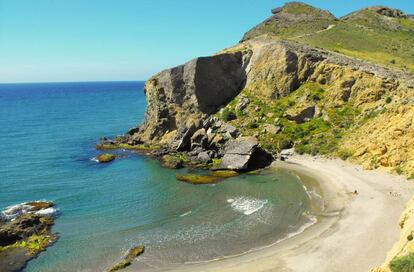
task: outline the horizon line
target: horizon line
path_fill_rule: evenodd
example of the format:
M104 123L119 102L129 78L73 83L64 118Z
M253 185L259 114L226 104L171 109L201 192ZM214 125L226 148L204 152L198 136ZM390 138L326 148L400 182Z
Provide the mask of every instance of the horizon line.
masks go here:
M138 80L79 80L59 81L35 81L29 82L31 81L11 82L0 82L0 85L7 84L39 84L58 83L96 83L115 82L143 82L147 81L146 79L144 80L139 79L141 80L136 79Z

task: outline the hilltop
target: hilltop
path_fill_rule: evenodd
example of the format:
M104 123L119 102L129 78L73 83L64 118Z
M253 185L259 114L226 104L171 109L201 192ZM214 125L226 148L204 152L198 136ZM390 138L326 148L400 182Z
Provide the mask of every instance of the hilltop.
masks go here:
M241 41L246 41L261 36L265 36L269 39L280 39L293 41L336 52L407 71L414 72L414 21L413 17L405 14L400 10L379 6L366 8L352 13L341 18L336 18L330 13L299 2L293 2L272 11L273 15L246 33Z

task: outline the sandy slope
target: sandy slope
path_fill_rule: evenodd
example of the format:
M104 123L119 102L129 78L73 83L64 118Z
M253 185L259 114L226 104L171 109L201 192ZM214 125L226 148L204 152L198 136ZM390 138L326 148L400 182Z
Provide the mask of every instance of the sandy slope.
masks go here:
M240 256L218 261L181 267L171 269L181 271L307 271L351 272L367 271L372 267L380 265L384 260L387 252L397 240L399 236L398 219L403 210L405 204L414 192L412 185L402 178L377 171L363 171L360 167L337 160L324 159L305 156L296 156L289 159L287 163L276 162L273 167L284 167L318 179L325 201L325 208L320 217L320 222L309 228L303 233L276 245ZM359 191L357 195L351 194L355 190Z

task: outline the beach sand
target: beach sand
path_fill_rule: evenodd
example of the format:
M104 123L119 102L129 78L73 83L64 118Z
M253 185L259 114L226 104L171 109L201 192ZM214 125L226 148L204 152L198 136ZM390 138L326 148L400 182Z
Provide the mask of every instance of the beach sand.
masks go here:
M338 160L307 156L291 156L286 162L275 162L271 167L284 167L304 177L310 177L317 180L324 200L324 209L318 216L319 222L307 229L302 233L274 245L238 256L205 263L187 265L171 268L172 271L232 271L236 272L249 271L276 271L280 272L289 271L307 272L311 271L348 272L368 271L371 267L380 266L385 259L387 252L398 239L399 235L398 220L404 208L405 204L414 193L412 184L401 177L392 175L379 171L363 171L361 167ZM353 194L356 189L359 194ZM133 271L133 266L128 270Z

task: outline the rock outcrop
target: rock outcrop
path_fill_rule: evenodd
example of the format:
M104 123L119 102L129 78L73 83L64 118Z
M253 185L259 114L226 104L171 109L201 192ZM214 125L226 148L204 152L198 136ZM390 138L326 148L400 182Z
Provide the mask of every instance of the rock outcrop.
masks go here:
M235 97L243 88L246 81L246 75L243 65L243 55L239 52L233 54L229 53L208 57L197 58L181 66L163 71L148 80L145 86L145 91L147 98L147 109L144 122L139 128L139 137L133 137L132 140L136 142L160 140L165 133L188 127L188 122L203 119L207 116L218 111L221 106L225 105ZM131 134L137 136L136 132Z
M56 211L52 202L38 201L34 202L29 202L9 207L0 213L0 271L8 272L11 271L20 271L25 267L26 263L47 247L54 243L59 236L50 232L51 228L54 223L54 215Z

